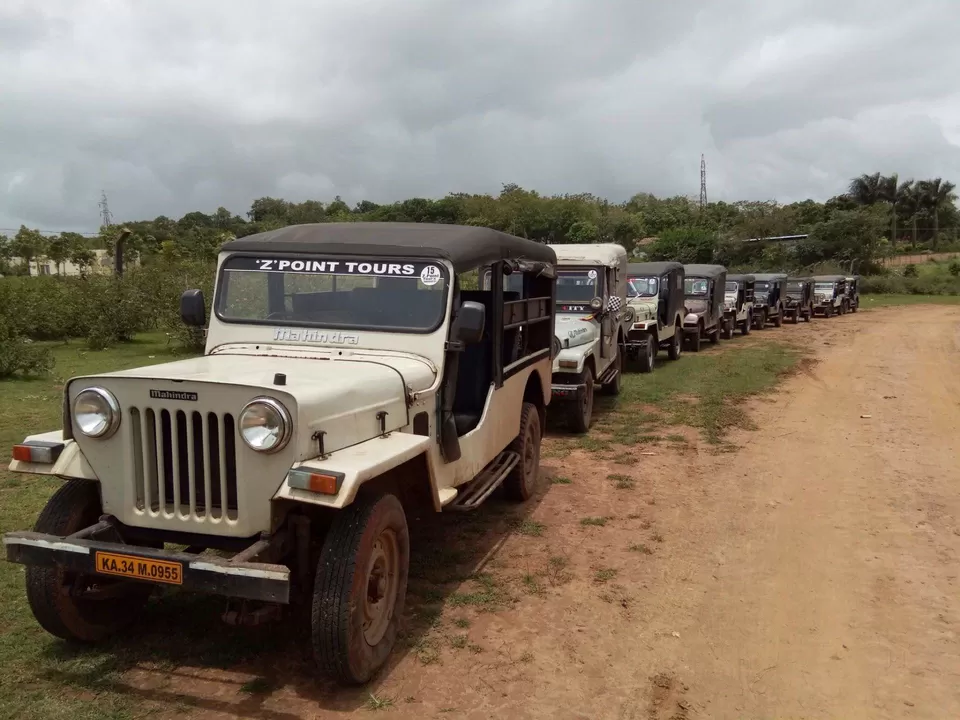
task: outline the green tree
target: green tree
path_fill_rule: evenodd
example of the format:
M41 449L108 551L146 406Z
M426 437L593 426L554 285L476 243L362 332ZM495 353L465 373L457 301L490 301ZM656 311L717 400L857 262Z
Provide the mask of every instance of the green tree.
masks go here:
M935 250L939 241L939 226L940 216L945 206L954 204L957 198L955 193L956 185L951 182L942 180L941 178L937 178L925 182L928 205L933 213L934 225L933 246Z
M694 227L673 229L663 232L649 248L647 254L650 260L659 261L673 261L686 264L695 263L712 263L718 248L718 237L710 231Z
M884 179L880 172L870 174L864 174L851 180L848 189L848 194L857 204L864 205L872 205L883 200L883 189Z
M60 275L63 264L68 260L70 252L70 243L69 238L64 238L62 234L49 237L48 240L46 255L55 265L56 274Z
M30 263L35 261L38 275L40 274L40 261L45 251L45 240L39 231L29 229L22 224L12 241L10 250L13 257L21 259L28 274Z

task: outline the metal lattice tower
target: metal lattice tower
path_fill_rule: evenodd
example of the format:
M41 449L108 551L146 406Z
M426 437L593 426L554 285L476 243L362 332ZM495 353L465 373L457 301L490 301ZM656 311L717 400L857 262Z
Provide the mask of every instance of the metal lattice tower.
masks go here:
M108 207L107 197L104 190L101 194L101 199L98 204L102 221L102 225L107 226L112 225L112 215Z
M701 155L700 172L700 190L699 207L700 211L703 211L707 204L706 171L705 159L703 154Z

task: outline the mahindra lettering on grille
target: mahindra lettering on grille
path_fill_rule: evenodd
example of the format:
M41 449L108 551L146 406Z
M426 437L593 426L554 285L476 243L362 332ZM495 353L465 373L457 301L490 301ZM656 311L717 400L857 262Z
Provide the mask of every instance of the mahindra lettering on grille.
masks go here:
M237 441L235 421L232 415L192 410L153 409L149 408L131 408L130 439L133 444L135 512L156 517L187 519L215 523L235 523L239 516L237 484Z

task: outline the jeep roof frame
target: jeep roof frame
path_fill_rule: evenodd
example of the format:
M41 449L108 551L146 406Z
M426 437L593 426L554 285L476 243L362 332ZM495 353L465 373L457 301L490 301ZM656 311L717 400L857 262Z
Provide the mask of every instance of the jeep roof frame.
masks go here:
M747 273L745 274L728 274L726 280L730 281L746 283L753 283L756 281L756 277L752 274Z
M788 273L753 273L756 282L765 282L784 281L788 279Z
M456 274L505 260L536 262L557 265L557 258L553 248L548 245L484 227L425 223L377 222L347 223L317 223L292 225L231 240L221 246L220 252L279 253L311 253L337 255L400 257L415 259L444 259L450 262Z
M838 282L847 280L847 276L841 275L817 275L810 278L815 282Z
M592 244L553 244L546 246L556 253L556 265L561 266L581 266L600 265L612 268L619 268L627 255L625 248L617 243L594 243Z
M666 273L684 270L684 264L677 262L644 262L642 263L628 263L627 271L629 276L661 275Z

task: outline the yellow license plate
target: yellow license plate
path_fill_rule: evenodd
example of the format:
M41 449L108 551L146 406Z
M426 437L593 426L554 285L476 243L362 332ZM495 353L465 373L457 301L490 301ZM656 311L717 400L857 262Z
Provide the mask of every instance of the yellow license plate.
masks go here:
M101 574L114 575L170 584L182 585L182 564L178 562L156 560L152 559L97 551L95 559L96 563L96 572Z

